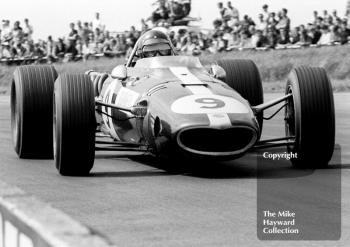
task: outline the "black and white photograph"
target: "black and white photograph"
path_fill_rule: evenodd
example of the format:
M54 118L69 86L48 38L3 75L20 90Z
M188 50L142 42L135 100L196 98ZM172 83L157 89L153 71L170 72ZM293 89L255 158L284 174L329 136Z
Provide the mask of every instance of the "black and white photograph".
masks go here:
M262 246L294 247L316 246L350 246L350 0L99 0L1 0L0 8L0 247L249 247Z

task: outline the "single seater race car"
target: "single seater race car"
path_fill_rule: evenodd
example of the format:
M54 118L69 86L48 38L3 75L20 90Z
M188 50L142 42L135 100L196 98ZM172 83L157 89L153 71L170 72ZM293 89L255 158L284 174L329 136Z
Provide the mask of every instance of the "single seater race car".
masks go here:
M94 164L95 151L131 151L144 152L154 156L198 160L227 160L236 159L256 149L284 146L290 151L298 155L290 161L297 167L319 168L327 166L333 154L335 134L335 123L333 94L330 81L324 69L303 66L293 70L288 79L284 96L264 103L261 78L256 65L252 61L228 59L217 61L211 65L203 66L198 57L184 56L177 56L174 48L171 44L171 54L154 57L143 57L138 54L139 48L137 43L126 65L118 65L111 73L101 73L90 70L84 74L64 74L58 75L54 67L47 65L17 67L11 87L11 121L13 141L16 152L20 158L33 159L54 158L56 167L61 175L80 176L89 174ZM261 140L264 119L270 119L284 109L286 135L276 139ZM264 111L275 106L280 106L272 116L264 118Z

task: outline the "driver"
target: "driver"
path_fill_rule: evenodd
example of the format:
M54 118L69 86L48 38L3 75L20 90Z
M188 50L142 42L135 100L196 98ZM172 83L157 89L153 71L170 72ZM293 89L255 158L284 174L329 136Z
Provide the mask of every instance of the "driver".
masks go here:
M169 37L164 33L160 31L156 30L150 30L143 35L138 43L138 48L137 55L141 58L146 58L160 56L168 56L175 55L172 48Z

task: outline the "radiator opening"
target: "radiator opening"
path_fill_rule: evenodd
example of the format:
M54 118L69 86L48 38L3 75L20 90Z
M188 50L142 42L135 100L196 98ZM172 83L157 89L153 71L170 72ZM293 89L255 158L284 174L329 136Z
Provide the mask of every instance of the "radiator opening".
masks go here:
M186 129L179 132L178 137L178 142L179 146L188 151L203 153L232 153L239 152L251 147L255 142L257 138L256 132L252 129L248 127L237 127L233 128L225 129L224 130L208 128L200 128Z

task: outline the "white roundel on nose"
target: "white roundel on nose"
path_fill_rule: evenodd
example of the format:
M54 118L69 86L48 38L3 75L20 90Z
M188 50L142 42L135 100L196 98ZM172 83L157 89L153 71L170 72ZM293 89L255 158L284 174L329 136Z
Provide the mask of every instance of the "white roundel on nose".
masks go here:
M220 114L224 113L228 114L233 113L240 114L244 114L249 113L249 109L244 104L237 100L233 98L217 95L209 94L207 95L193 95L187 96L180 98L173 102L171 106L171 110L176 113L181 114Z

